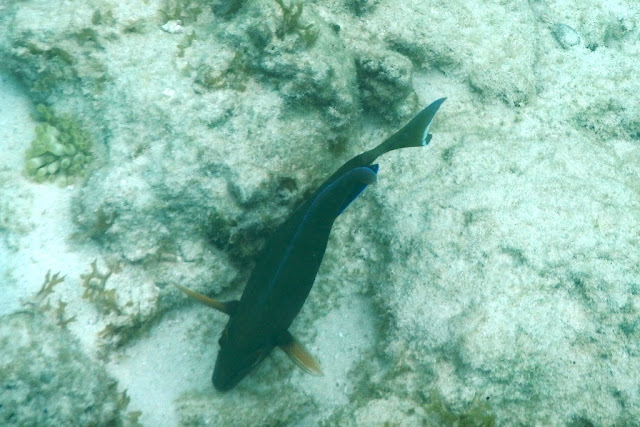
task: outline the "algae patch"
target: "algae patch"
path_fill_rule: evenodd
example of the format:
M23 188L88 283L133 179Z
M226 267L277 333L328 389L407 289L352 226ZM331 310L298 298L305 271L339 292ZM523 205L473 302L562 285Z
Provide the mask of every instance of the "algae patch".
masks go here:
M106 282L113 272L100 273L97 268L97 259L90 264L92 271L89 273L80 275L84 289L82 297L86 300L92 302L95 308L102 314L107 314L114 312L119 314L120 310L117 303L116 294L116 289L106 289Z
M125 393L118 391L117 383L100 365L83 353L81 347L68 331L52 322L38 310L23 310L10 315L0 317L0 345L2 352L0 359L0 425L123 425L125 420L135 414L126 414L128 399Z
M41 312L53 314L56 324L65 329L69 323L75 320L76 316L68 317L67 318L65 310L67 303L58 298L58 306L54 309L51 305L51 298L49 298L53 292L55 286L64 282L66 275L61 276L59 271L51 275L50 269L46 274L43 284L37 293L33 301L35 305Z
M318 38L319 32L313 28L313 24L304 25L299 21L303 11L303 2L294 2L290 5L286 5L283 0L275 0L282 12L282 22L276 32L276 36L280 39L284 38L286 34L298 33L299 35L305 43L307 47L313 46Z
M91 151L92 141L88 134L81 128L75 119L67 115L55 115L52 109L40 103L36 108L42 123L38 124L35 129L36 136L25 153L25 170L28 176L36 182L56 182L63 186L73 184L77 178L84 175L92 158Z

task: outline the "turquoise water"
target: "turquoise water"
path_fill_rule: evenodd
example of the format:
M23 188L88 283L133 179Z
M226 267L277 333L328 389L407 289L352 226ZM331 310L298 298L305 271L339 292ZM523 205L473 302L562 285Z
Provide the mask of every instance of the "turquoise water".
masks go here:
M567 2L503 3L352 1L290 3L261 0L229 3L178 0L137 3L26 1L0 4L0 281L0 424L109 424L178 425L335 424L370 425L379 423L449 425L472 419L472 424L633 424L638 415L639 185L638 10L627 2ZM220 300L238 299L265 240L307 195L349 158L378 144L433 100L448 97L430 130L434 138L427 148L399 150L380 159L378 178L336 222L312 292L290 329L321 364L324 377L306 376L277 349L230 393L216 393L210 381L226 316L187 300L172 284L179 284ZM89 153L81 163L76 157L84 143L85 134ZM51 143L49 155L35 150Z

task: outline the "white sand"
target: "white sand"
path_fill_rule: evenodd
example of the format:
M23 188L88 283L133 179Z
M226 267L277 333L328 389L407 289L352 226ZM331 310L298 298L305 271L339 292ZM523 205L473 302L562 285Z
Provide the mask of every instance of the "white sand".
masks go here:
M143 425L241 423L437 423L482 402L501 424L623 424L640 418L639 240L639 139L638 11L621 2L566 2L525 4L406 1L401 12L397 3L384 1L359 15L338 1L306 9L303 16L323 31L317 45L296 49L293 36L260 39L279 24L282 12L270 2L255 2L237 24L216 35L208 6L195 23L185 11L183 32L161 30L157 5L109 4L114 16L96 19L93 2L73 2L73 20L48 20L51 2L25 0L16 21L0 29L13 37L0 43L29 83L68 70L37 49L69 49L76 78L62 77L49 96L56 106L79 116L92 129L101 166L85 186L65 188L32 182L22 175L23 154L33 137L32 100L9 76L0 77L0 281L0 315L13 312L38 290L48 269L68 276L53 295L69 304L68 313L77 317L68 327L90 357L99 354L99 332L107 325L149 329L118 349L107 339L109 362L97 360L131 396L130 410L141 410ZM298 197L359 150L371 147L421 106L441 96L448 97L432 128L433 144L423 150L404 150L381 158L379 179L337 222L315 288L292 328L325 367L325 378L305 377L277 351L229 394L214 392L210 377L225 316L185 302L169 284L182 283L212 295L239 296L255 238L285 217ZM82 298L82 279L95 258L101 272L114 269L107 286L118 291L117 316ZM100 209L117 214L113 227L100 238L69 242L71 234L90 227ZM201 225L214 212L213 238L219 246L206 241ZM75 39L93 18L97 41ZM137 33L123 30L137 19L148 24ZM263 42L273 49L255 54L253 43ZM12 51L14 42L43 47ZM360 134L360 122L368 120L367 138ZM199 36L190 42L186 34L193 28Z

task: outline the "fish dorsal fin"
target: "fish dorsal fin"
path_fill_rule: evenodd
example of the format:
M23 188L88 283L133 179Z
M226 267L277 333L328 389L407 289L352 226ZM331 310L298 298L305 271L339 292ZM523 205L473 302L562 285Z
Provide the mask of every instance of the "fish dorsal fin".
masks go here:
M317 360L308 351L308 350L287 331L286 331L280 335L277 340L277 344L289 357L295 364L307 373L316 376L322 376L323 373Z
M181 285L175 284L173 285L190 297L201 303L217 310L221 312L231 316L235 310L239 302L240 301L232 301L224 302L213 299L206 296L198 293L187 288Z

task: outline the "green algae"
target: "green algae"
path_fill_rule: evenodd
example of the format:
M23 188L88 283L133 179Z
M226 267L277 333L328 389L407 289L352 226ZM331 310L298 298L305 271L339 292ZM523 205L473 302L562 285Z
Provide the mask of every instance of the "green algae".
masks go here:
M430 395L430 401L426 408L426 413L435 418L435 421L440 425L487 427L493 427L496 423L496 417L489 403L488 398L484 400L476 397L471 403L461 410L457 411L451 408L445 401L442 395L438 391L433 391Z
M82 285L85 290L82 297L90 302L103 314L107 314L114 312L119 314L120 310L117 303L116 289L106 289L106 283L113 272L100 273L97 267L97 259L90 264L92 270L88 273L79 275L83 282Z
M207 64L202 64L197 68L195 82L198 86L210 91L224 88L233 90L239 92L245 92L251 71L250 68L249 58L241 52L237 50L227 63L217 68Z
M195 22L203 11L207 4L208 3L201 0L165 0L161 9L160 8L160 13L163 17L165 21L179 21L185 24Z
M276 36L280 39L284 39L285 35L297 33L305 43L307 47L313 46L318 38L319 32L313 28L313 24L303 25L300 20L303 10L303 4L301 1L293 2L289 5L286 5L283 0L273 0L279 5L282 12L282 20L280 25L276 32Z
M25 305L42 313L50 317L61 328L66 329L67 325L75 320L76 316L67 317L66 311L67 303L58 298L56 307L52 306L54 288L65 281L66 275L61 276L60 272L52 274L49 269L46 274L42 285L40 289L32 299L24 302Z
M0 345L3 349L0 366L0 425L108 425L113 426L132 425L126 421L135 419L135 413L126 413L128 401L126 394L118 391L117 381L110 376L104 368L84 353L78 341L65 329L57 325L39 310L23 310L0 318Z
M101 240L114 223L118 213L114 211L108 211L103 208L105 207L100 207L95 214L95 218L88 228L83 231L74 233L70 236L71 238L79 241L88 239Z

